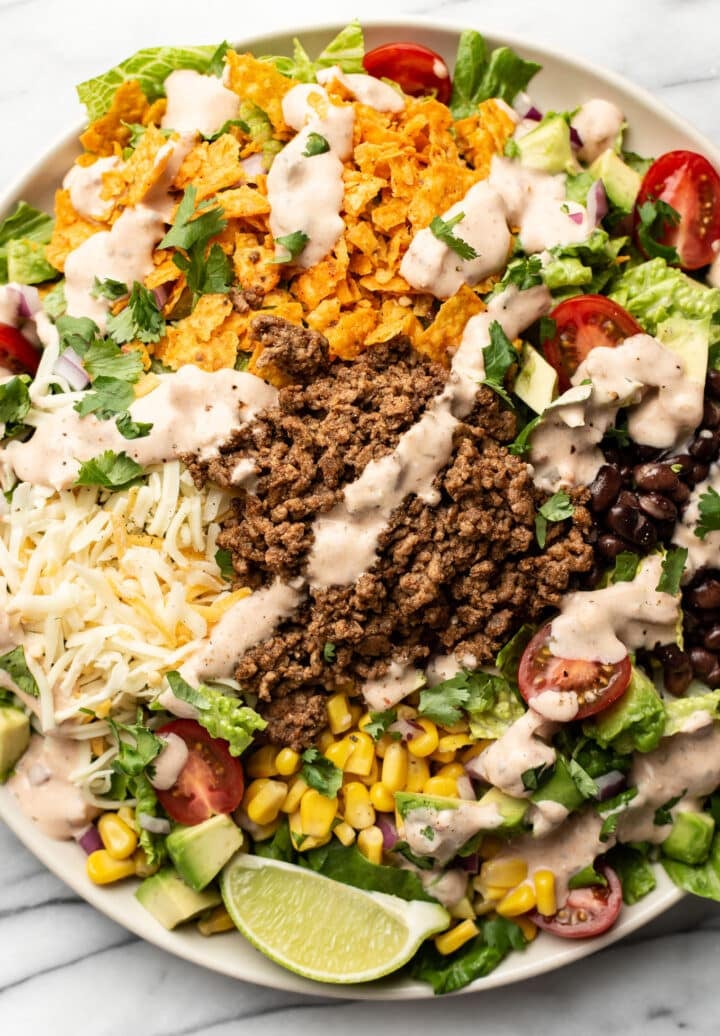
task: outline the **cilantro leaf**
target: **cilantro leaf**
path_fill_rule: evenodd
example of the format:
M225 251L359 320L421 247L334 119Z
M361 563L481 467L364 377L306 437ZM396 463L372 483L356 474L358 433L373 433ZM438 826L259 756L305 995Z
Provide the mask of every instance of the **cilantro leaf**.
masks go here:
M193 293L194 304L201 295L210 294L226 294L230 289L232 282L232 264L219 245L214 243L206 257L201 247L197 246L192 249L188 258L176 252L172 259L177 267L185 274L188 286Z
M74 404L74 410L83 416L94 413L99 419L103 420L126 411L135 398L132 386L129 382L118 378L101 375L93 381L92 389L84 393L82 397Z
M663 244L661 239L667 229L677 225L680 220L679 212L660 199L648 200L640 206L638 212L640 221L637 231L639 243L648 258L662 258L671 264L680 265L680 259L676 247Z
M227 51L233 49L227 40L223 40L218 46L211 58L207 68L207 74L222 78L224 70Z
M232 562L232 556L231 551L220 547L215 553L214 557L222 576L227 581L232 582L235 577L235 571Z
M136 340L147 344L159 341L165 332L165 322L155 295L141 284L135 281L126 307L117 314L111 314L107 321L107 333L116 343L121 344Z
M389 726L397 719L397 713L395 709L389 709L387 710L378 712L374 711L370 711L370 722L363 727L363 731L371 736L374 741L378 741L387 731Z
M544 316L540 318L539 331L539 340L541 345L547 341L555 337L557 330L557 323L552 317Z
M462 717L462 707L469 703L471 698L470 675L466 672L461 672L454 676L420 692L418 711L420 715L443 725L451 726L459 721Z
M124 351L112 341L97 339L89 347L85 353L83 363L86 370L93 382L101 376L132 383L137 381L143 370L142 360L139 351L135 349Z
M205 244L224 230L227 224L222 207L208 208L213 203L208 199L199 205L196 213L195 205L197 190L193 184L186 188L183 198L178 207L173 225L160 243L159 248L179 247L188 252L199 244Z
M148 422L135 422L129 412L125 412L120 414L116 419L116 425L121 435L125 438L129 440L146 437L152 429L153 424Z
M485 376L482 383L494 391L503 398L508 405L512 406L512 402L504 386L504 380L508 371L518 360L518 355L498 321L493 321L490 326L489 331L490 342L483 350L483 357L485 369Z
M325 137L315 131L308 134L305 150L301 153L305 157L313 157L327 152L331 149L329 143Z
M176 670L166 673L167 680L175 696L192 705L198 710L197 720L212 736L227 741L230 754L238 757L251 744L256 731L265 729L267 723L259 714L240 700L218 689L201 684L197 689L188 684Z
M277 257L272 261L276 264L282 264L291 262L303 251L309 240L309 236L303 231L299 230L290 234L275 238L275 244L279 245L287 250L288 255L285 257Z
M611 582L615 583L632 581L635 577L640 561L639 555L629 551L623 551L616 556L614 569L611 575Z
M539 256L533 255L528 257L515 259L510 262L500 284L504 287L515 285L520 291L529 289L542 283L542 262Z
M597 795L598 791L597 784L582 766L574 758L570 758L567 763L570 776L577 789L584 798L591 798Z
M668 550L663 560L661 577L656 588L657 591L677 595L680 591L680 585L688 554L687 548L677 547Z
M125 283L109 278L101 280L96 276L94 279L94 285L91 294L97 298L104 298L110 301L117 301L129 294L129 289ZM144 131L146 127L140 127Z
M720 530L720 494L711 486L700 496L698 504L700 519L693 532L699 539L704 539L708 532Z
M204 138L209 142L213 142L230 131L231 128L237 126L244 134L251 135L251 126L243 119L229 119L224 122L220 128L211 135Z
M673 823L673 818L670 811L687 793L687 787L681 793L671 798L661 806L657 808L654 814L654 825L659 826L669 825Z
M326 663L331 663L335 661L336 653L336 646L331 642L329 641L325 643L323 650L323 658Z
M40 694L39 688L27 665L24 649L21 645L0 657L0 670L5 671L21 691L34 698L38 698Z
M154 734L142 721L142 713L139 709L135 725L118 724L111 719L107 719L116 741L119 753L110 766L115 772L131 776L138 776L144 772L146 768L160 753L164 747L164 743L162 739ZM123 739L121 733L127 734L127 738Z
M531 448L531 444L530 440L533 432L541 421L541 415L538 415L527 423L513 442L508 448L510 453L516 456L523 457L527 455Z
M126 488L145 477L145 473L141 466L123 452L117 453L111 450L107 450L95 458L81 464L79 472L75 485L95 485L111 489L119 489Z
M521 774L521 778L524 788L528 791L537 791L543 778L548 775L548 771L552 770L552 767L544 763L536 767L525 770Z
M468 243L453 233L454 227L465 218L464 212L460 212L446 221L438 216L434 217L429 226L431 233L463 260L470 261L478 258L478 252Z
M545 548L548 522L558 522L572 517L574 512L574 506L565 491L559 491L551 496L540 508L535 520L537 542L541 548Z
M91 318L82 317L78 318L67 315L61 315L56 322L56 326L59 336L59 343L61 352L68 348L72 348L77 355L83 357L90 346L98 340L102 341L98 327Z
M22 423L30 408L30 399L27 384L28 380L26 376L16 376L0 386L0 422L6 425Z
M608 883L607 879L600 873L596 871L592 865L588 865L572 875L568 882L568 886L570 890L596 885L607 887Z
M331 760L324 756L315 748L308 748L300 755L303 762L300 775L309 786L317 790L323 795L329 798L335 798L342 784L343 772Z
M637 796L638 790L635 786L625 790L612 798L601 803L596 804L595 808L598 813L605 818L600 831L599 837L601 842L606 842L616 830L620 816L629 803Z

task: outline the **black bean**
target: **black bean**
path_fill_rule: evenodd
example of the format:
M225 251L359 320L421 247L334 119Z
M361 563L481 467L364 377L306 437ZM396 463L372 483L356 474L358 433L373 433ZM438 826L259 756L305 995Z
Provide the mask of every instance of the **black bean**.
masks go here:
M675 521L677 517L677 508L673 502L659 493L655 492L640 495L638 499L640 508L649 517L658 521Z
M624 490L618 495L617 504L620 506L635 509L639 508L639 500L636 494L628 490Z
M720 400L720 370L711 369L708 373L707 380L707 387L713 398Z
M694 672L703 677L707 677L712 670L718 665L717 657L709 651L701 647L696 646L691 648L689 653L691 662Z
M692 679L693 673L690 659L685 652L679 651L679 656L670 663L666 664L663 669L663 680L666 691L676 697L683 695Z
M617 468L606 463L599 470L589 489L591 496L591 502L592 510L597 513L605 511L613 504L621 487L621 477Z
M694 462L689 453L683 453L669 459L667 463L673 468L679 467L680 469L677 473L680 478L691 472Z
M720 651L720 625L713 625L705 635L703 643L706 649L710 651Z
M694 459L703 464L709 463L714 457L720 443L720 432L701 431L692 442L689 448L689 452Z
M720 426L720 405L711 399L706 397L704 404L703 415L701 423L703 427L714 429Z
M699 584L688 591L687 597L689 602L695 607L702 610L711 609L715 609L720 607L720 580L713 578L705 578Z
M597 544L598 551L606 558L613 560L622 552L632 550L632 545L628 543L619 537L611 534L604 534L599 537Z
M703 482L708 477L709 469L709 465L706 463L695 463L692 472L692 479L693 483Z
M676 473L672 471L670 464L666 463L653 463L637 466L634 470L635 482L640 489L648 491L670 492L675 489L679 481Z
M650 550L656 545L658 537L655 527L644 515L637 513L635 527L631 539L633 543L646 550Z
M632 541L636 522L637 514L634 510L616 503L608 512L606 517L606 521L611 530L619 536Z
M635 450L637 456L640 461L645 462L655 461L660 456L662 451L654 447L640 444L636 444Z
M671 491L668 495L672 498L675 503L679 505L686 503L690 496L691 491L685 483L679 482L675 490Z
M720 686L720 664L718 664L708 673L706 679L708 685L712 690Z

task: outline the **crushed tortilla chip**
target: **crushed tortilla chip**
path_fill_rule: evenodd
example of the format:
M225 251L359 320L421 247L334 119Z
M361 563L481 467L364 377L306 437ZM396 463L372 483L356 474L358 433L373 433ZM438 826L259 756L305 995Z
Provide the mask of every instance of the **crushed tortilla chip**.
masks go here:
M175 187L183 189L192 184L196 187L196 198L198 202L215 194L225 188L233 188L245 182L245 175L240 160L240 144L231 134L224 134L213 142L203 142L195 146L184 159L173 182Z
M138 144L122 170L127 186L127 193L124 202L127 206L134 206L141 202L162 177L166 169L173 150L172 144L160 130L150 126L143 134Z
M459 149L463 156L483 178L488 176L493 154L503 154L505 145L514 132L515 124L507 112L493 100L487 100L478 105L478 111L471 116L458 121L454 126Z
M268 62L260 61L249 53L239 54L232 49L227 54L226 75L226 86L244 100L251 101L265 111L269 118L277 135L287 137L292 134L282 115L282 99L293 86L297 85L296 81L281 74Z
M47 246L45 254L48 261L57 269L63 273L67 256L91 236L104 228L96 223L86 220L78 214L71 203L69 191L61 189L56 192L55 199L55 222L51 240Z
M357 357L365 348L365 341L377 324L378 315L376 311L360 302L355 309L341 314L337 321L333 324L328 326L323 332L328 340L331 354L346 360L351 360Z
M365 346L386 342L399 335L407 336L415 344L423 332L422 325L409 307L401 305L393 300L388 300L383 303L380 315L380 321L373 331L365 338Z
M109 156L115 153L115 145L126 146L130 140L131 132L126 124L142 123L149 106L137 80L129 80L122 83L115 92L110 108L103 116L93 122L80 137L80 142L86 150L100 156Z
M253 217L270 215L270 206L268 200L258 189L247 185L220 192L217 197L217 202L222 206L226 219L245 219Z
M251 233L243 233L236 236L233 257L235 274L241 288L255 291L266 294L277 286L284 272L282 264L274 263L275 249L272 237L268 235L263 238Z
M194 364L206 370L211 371L234 366L238 350L239 335L233 328L224 326L233 313L232 303L227 295L209 294L201 297L190 315L167 327L165 336L155 347L155 356L172 369L176 369L185 364Z
M486 309L485 305L476 293L469 287L463 284L455 295L451 297L442 304L435 319L430 325L415 341L416 348L436 361L449 366L449 352L458 346L465 326L470 318Z

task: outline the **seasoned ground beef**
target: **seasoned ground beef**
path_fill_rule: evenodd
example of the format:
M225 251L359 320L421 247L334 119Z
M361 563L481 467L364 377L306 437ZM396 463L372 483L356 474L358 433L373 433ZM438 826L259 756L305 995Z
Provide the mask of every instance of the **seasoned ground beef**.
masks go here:
M377 563L353 585L311 591L298 613L238 660L237 681L259 695L273 742L295 746L310 743L322 724L322 692L356 687L364 680L384 676L391 660L422 665L435 653L453 653L467 664L487 664L520 623L539 619L592 563L592 549L587 540L591 525L583 491L576 494L574 520L549 525L546 549L540 551L535 540L534 517L545 495L534 488L527 465L505 448L516 434L516 420L490 389L480 387L474 411L457 430L452 458L435 480L442 499L436 507L411 496L396 510L380 538ZM298 382L314 371L309 384L294 384L280 391L278 406L245 429L222 457L206 466L193 465L194 477L230 485L236 463L251 452L259 474L251 492L241 492L217 542L231 552L239 583L256 587L302 574L312 542L311 524L318 513L329 511L370 460L387 454L445 384L447 371L415 354L407 341L401 338L364 352L355 362L328 364L323 337L263 316L255 324L271 354L269 360Z

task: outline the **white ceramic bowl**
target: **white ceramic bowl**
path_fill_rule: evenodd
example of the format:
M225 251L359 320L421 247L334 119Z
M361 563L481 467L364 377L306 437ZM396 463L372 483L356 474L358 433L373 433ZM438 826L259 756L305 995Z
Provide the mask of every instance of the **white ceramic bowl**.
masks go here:
M397 976L373 984L350 987L312 983L278 967L253 949L238 933L207 939L191 927L167 933L134 898L132 884L97 887L86 878L83 853L75 844L50 841L20 811L7 790L0 788L0 816L33 854L91 905L139 936L176 955L229 976L280 989L317 995L371 999L413 999L431 996L430 986ZM616 102L625 113L630 127L627 144L636 152L651 155L679 147L701 151L720 169L720 150L684 121L656 102L650 94L614 74L513 36L487 37L492 47L504 42L544 67L532 83L532 97L541 109L565 110L597 95ZM652 920L683 897L659 868L657 889L633 908L624 908L617 925L603 937L582 943L542 935L521 954L512 954L496 971L463 991L478 991L528 978L562 966L609 945ZM40 206L51 207L53 191L78 152L77 128L49 151L44 159L0 199L0 215L21 198ZM408 38L438 51L452 66L459 30L464 27L409 19L366 26L367 49L389 41ZM303 29L241 41L241 47L257 54L290 53L293 36L299 36L310 53L318 52L341 26Z

